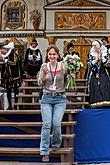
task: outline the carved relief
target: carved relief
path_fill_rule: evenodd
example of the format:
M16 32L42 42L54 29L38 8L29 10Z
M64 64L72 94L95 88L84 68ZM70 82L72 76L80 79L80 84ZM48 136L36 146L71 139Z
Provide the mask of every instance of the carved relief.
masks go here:
M22 29L24 29L25 23L24 24L25 12L25 4L23 4L19 1L14 1L12 2L7 2L4 4L2 10L3 8L2 17L2 21L3 21L2 25L2 29L5 30L7 29L5 28L8 28L14 30L20 27L22 27Z
M91 40L87 40L87 39L81 37L81 38L76 39L78 40L71 40L70 42L64 41L64 53L68 52L67 51L67 46L71 41L73 43L75 52L78 52L82 62L83 62L84 66L81 71L81 73L80 71L77 75L78 80L79 78L83 79L84 77L87 65L87 57L90 50L92 41Z
M15 45L20 45L24 44L23 41L19 39L19 40L15 37L14 37L9 40L13 42L14 42Z
M73 1L62 4L61 6L103 6L103 5L93 2L86 0L73 0ZM60 5L59 4L59 6L60 6Z
M31 12L30 13L30 20L32 21L34 30L38 30L41 22L41 15L42 17L41 12L36 9Z
M55 37L49 36L51 37L47 37L49 45L56 44L57 38Z
M71 13L73 12L65 13L67 12L63 13L64 12L57 13L56 11L55 15L56 29L59 30L65 30L69 29L80 30L90 30L105 29L106 27L106 14L105 12L97 13Z

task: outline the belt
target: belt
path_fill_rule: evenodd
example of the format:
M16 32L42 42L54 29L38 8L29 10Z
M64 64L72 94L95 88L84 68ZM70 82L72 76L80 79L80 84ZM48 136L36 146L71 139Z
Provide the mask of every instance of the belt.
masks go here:
M60 96L66 93L62 92L58 92L56 93L44 93L44 95L56 96Z

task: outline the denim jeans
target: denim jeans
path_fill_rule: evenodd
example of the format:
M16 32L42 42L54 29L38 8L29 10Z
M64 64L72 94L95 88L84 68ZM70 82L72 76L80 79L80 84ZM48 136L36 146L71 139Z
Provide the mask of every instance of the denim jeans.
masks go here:
M58 96L44 95L42 96L41 105L41 112L43 123L42 129L41 132L40 152L41 155L49 155L50 136L51 129L52 127L52 137L51 146L55 148L59 148L60 147L62 142L61 129L61 123L64 113L66 109L66 98L65 94L60 95L62 96Z

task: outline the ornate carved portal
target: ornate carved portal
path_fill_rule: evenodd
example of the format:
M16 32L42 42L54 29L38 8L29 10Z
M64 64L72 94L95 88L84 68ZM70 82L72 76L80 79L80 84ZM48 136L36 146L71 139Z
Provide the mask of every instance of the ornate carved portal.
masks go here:
M106 13L104 12L99 12L101 13L96 12L92 12L88 13L88 12L75 13L71 12L67 13L68 12L56 12L55 14L56 30L72 30L70 29L75 30L96 30L100 29L99 30L103 29L103 31L106 27Z
M70 42L64 41L64 52L67 52L67 46L71 41L74 45L74 49L77 53L78 52L82 62L83 62L84 66L81 71L81 73L80 71L77 75L77 78L80 79L80 78L83 79L84 78L87 66L87 57L89 52L91 48L91 45L92 41L91 40L87 40L84 38L79 38L76 40L71 40Z

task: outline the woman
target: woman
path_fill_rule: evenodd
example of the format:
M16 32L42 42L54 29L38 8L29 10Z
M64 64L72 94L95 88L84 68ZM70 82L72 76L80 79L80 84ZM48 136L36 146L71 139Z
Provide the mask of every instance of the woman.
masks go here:
M92 108L101 107L105 107L110 106L110 85L109 72L107 66L106 68L107 58L107 48L105 47L101 47L101 44L97 40L92 43L92 47L90 51L88 62L89 69L88 74L89 72L88 78L90 90L90 104Z
M49 160L49 153L50 137L51 127L52 129L52 136L51 145L55 151L57 149L61 146L62 139L61 134L61 123L64 113L66 109L66 98L64 84L64 73L63 68L61 62L58 62L60 58L59 51L59 49L54 45L52 45L48 47L47 51L47 55L46 59L48 59L47 63L42 64L40 71L38 80L38 84L43 86L43 95L41 101L41 111L43 123L41 134L40 153L42 156L42 161L44 162L48 162Z

